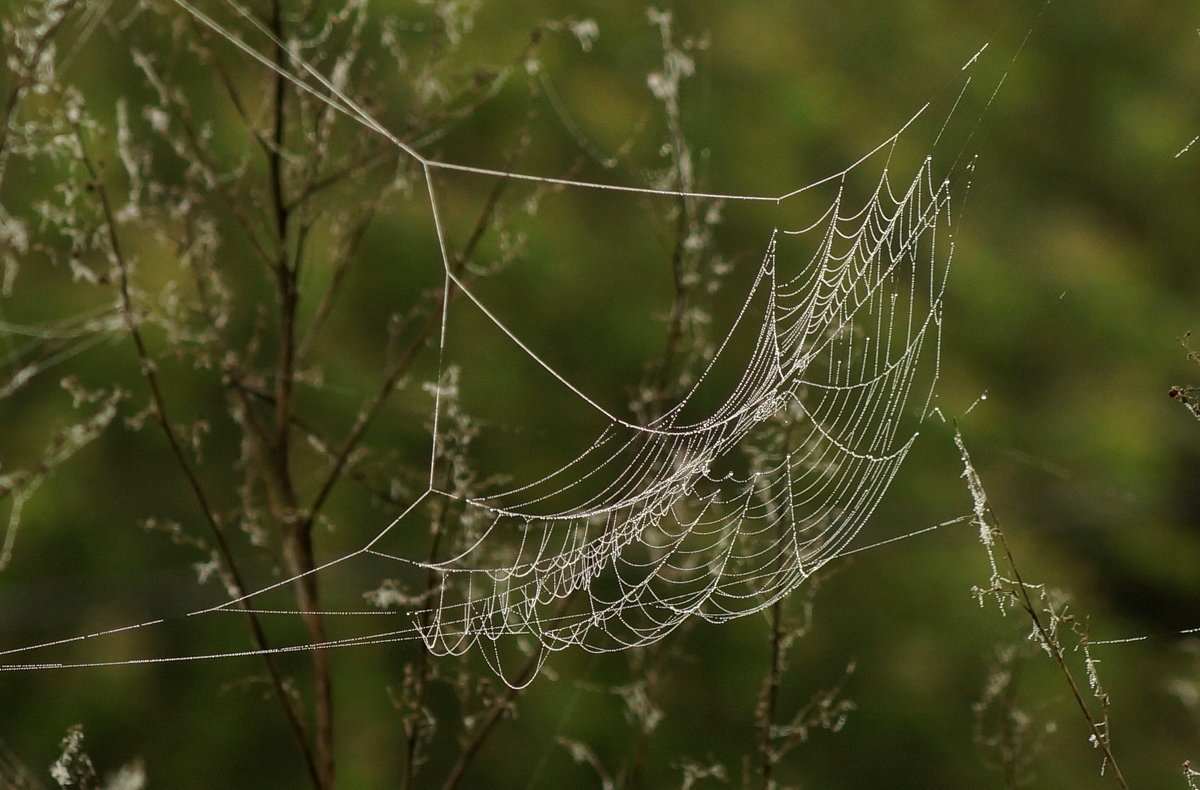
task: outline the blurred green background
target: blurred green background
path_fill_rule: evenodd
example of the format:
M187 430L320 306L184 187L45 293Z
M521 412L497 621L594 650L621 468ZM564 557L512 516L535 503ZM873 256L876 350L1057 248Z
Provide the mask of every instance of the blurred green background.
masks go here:
M908 174L927 152L953 184L955 252L946 299L937 407L960 428L1026 579L1060 590L1097 640L1149 635L1143 642L1094 647L1111 701L1111 742L1132 787L1183 787L1182 761L1200 761L1200 644L1177 633L1200 624L1200 424L1166 394L1200 379L1178 338L1200 326L1200 144L1182 151L1200 132L1200 10L1188 2L803 2L710 2L672 6L675 40L692 39L696 74L682 83L681 118L702 190L779 195L839 171L889 137L928 101L933 104L898 145L893 168ZM971 588L989 584L987 558L972 527L959 524L841 559L812 594L813 623L791 653L780 706L784 716L839 682L855 707L839 732L815 731L778 766L781 784L811 788L949 788L1006 786L975 737L972 704L981 699L1000 646L1022 643L1029 620L978 604ZM664 113L645 82L662 65L662 38L641 4L622 2L485 4L460 28L464 4L377 2L370 7L363 60L352 79L389 129L415 129L431 70L449 89L511 62L540 20L594 19L599 33L586 47L562 24L488 102L420 146L437 159L499 168L524 134L531 139L517 169L544 175L645 185L667 166ZM0 650L218 602L218 585L195 585L195 551L139 526L151 516L201 534L200 518L159 434L126 428L147 397L128 338L118 330L0 402L0 473L31 467L56 431L83 415L57 383L67 375L92 388L116 382L133 394L112 426L52 474L26 505L10 564L0 572ZM625 786L678 787L689 765L724 765L725 777L696 780L699 787L758 785L754 710L771 651L763 615L685 629L649 656L557 653L484 745L463 787L600 787L597 770L572 758L567 742L584 743L615 777L643 749L644 774L619 776ZM80 723L101 774L140 758L153 787L290 787L305 781L294 750L253 658L0 675L0 741L45 783L67 726ZM669 229L635 220L656 207L634 198L589 197L561 208L551 193L541 214L507 216L524 238L531 273L497 278L493 297L566 364L586 353L584 390L622 409L647 357L659 353L669 294ZM325 387L302 396L305 411L340 436L377 380L390 316L441 283L440 260L419 176L405 169L414 195L391 197L365 235L321 345ZM150 135L140 108L157 100L129 56L133 47L185 62L190 26L179 8L125 20L132 9L117 1L66 26L56 58L96 119L112 127L118 96L129 102L134 129ZM402 758L402 717L390 700L417 648L402 644L334 651L340 788L394 787ZM488 360L501 344L464 326L465 355L512 424L491 427L512 440L480 451L524 474L578 454L583 415L548 407L538 370ZM858 543L880 542L971 512L951 425L932 419ZM1019 665L1018 704L1039 723L1054 722L1027 771L1032 788L1111 787L1056 667L1031 646ZM20 252L21 266L0 298L5 326L51 322L112 305L112 290L83 284L52 249ZM227 508L238 500L228 471L238 451L212 371L165 359L160 369L179 420L209 419L211 444L201 470ZM420 491L431 401L421 387L437 367L429 353L369 435L374 452L416 469L400 499ZM389 521L396 509L342 486L316 548L321 559L351 550ZM732 303L760 260L775 216L731 207L719 241L735 265L724 292ZM245 646L244 628L233 621L137 632L131 654L188 654ZM246 152L244 124L205 70L175 71L231 162ZM243 338L270 303L270 286L235 233L221 250L222 268L239 289ZM24 165L14 153L0 194L7 212L21 217L77 175ZM440 722L423 776L438 787L460 734L452 691L435 686L430 703ZM141 287L156 299L175 269L151 232L134 236ZM443 178L450 233L465 234L483 196L467 176ZM268 74L246 56L220 48L229 76L261 102ZM662 718L649 739L639 739L628 696L644 687ZM382 19L392 17L408 62L391 62L377 51ZM157 142L155 176L168 184L184 168ZM272 560L244 545L255 579L273 579ZM330 275L315 255L303 285L316 294ZM10 378L26 338L12 330L5 338ZM581 143L622 160L611 170L581 152ZM303 657L283 661L306 694ZM26 121L54 97L29 96ZM4 0L0 13L15 20L24 5ZM264 165L247 153L249 179ZM334 199L357 200L353 182ZM159 352L178 341L153 334Z

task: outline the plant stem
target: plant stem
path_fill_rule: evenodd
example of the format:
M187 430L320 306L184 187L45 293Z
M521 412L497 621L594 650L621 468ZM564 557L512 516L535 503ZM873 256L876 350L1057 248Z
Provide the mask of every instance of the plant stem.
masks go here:
M467 741L442 786L442 790L454 790L460 783L466 770L504 713L510 709L514 700L521 694L530 678L540 665L544 648L539 643L518 673L515 683L508 687L504 693L493 702L486 716L471 732ZM566 597L564 604L571 599Z
M1113 777L1122 788L1130 790L1112 751L1107 734L1103 732L1087 704L1081 691L1067 663L1059 640L1050 634L1029 594L1028 586L1023 580L1007 541L989 503L987 510L995 527L995 533L1013 575L1020 604L1032 621L1040 642L1050 654L1069 687L1075 702L1087 722L1092 734L1092 742L1103 754L1106 765L1111 768Z
M784 674L786 646L784 636L783 609L782 597L771 606L771 656L770 669L765 679L760 698L758 715L760 732L759 750L760 760L761 787L766 790L774 786L773 773L779 755L773 744L772 731L777 716L779 692Z
M292 575L296 576L295 593L311 643L318 646L326 641L320 603L319 583L313 571L316 567L312 538L314 519L301 517L291 465L292 398L296 366L296 320L299 297L298 278L300 263L289 254L289 236L291 215L285 195L286 188L283 157L286 143L286 79L288 54L284 47L282 0L272 0L270 26L274 40L274 57L271 143L267 152L270 190L276 245L274 266L279 310L279 349L275 379L275 406L272 451L275 478L281 501L285 560ZM314 695L315 739L319 785L324 790L334 787L335 768L331 666L327 652L317 646L312 651Z
M116 219L108 193L92 160L87 151L82 130L75 126L75 133L80 145L81 157L104 217L107 238L116 271L116 282L123 320L134 344L142 374L148 385L155 419L166 438L172 454L183 472L217 545L217 550L224 563L238 601L238 607L245 612L257 652L262 656L272 687L303 757L307 771L314 784L322 787L306 729L277 669L261 624L242 597L246 591L234 554L220 526L219 520L193 466L174 431L156 369L138 322L129 284L129 266L116 230Z

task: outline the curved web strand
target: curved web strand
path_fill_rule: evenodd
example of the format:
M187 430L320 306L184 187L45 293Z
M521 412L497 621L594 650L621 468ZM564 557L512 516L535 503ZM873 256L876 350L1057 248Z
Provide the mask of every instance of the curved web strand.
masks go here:
M470 498L436 487L436 470L444 448L451 371L444 354L453 333L448 301L443 307L439 339L440 376L434 392L429 485L396 520L380 529L356 551L334 558L310 573L324 573L348 561L375 561L432 575L432 594L358 635L272 649L277 653L421 639L434 653L457 654L476 648L501 675L510 642L534 639L543 654L572 647L602 653L653 643L693 617L717 623L759 611L791 592L823 565L842 555L870 517L911 447L936 379L943 295L949 262L950 199L948 182L935 180L927 157L901 191L893 190L889 166L894 145L916 116L890 138L840 173L777 196L707 194L583 182L434 161L400 140L314 68L292 53L293 72L281 68L187 0L173 2L268 69L384 138L422 167L448 291L453 285L485 325L604 423L578 455L553 469L485 497ZM556 368L453 269L435 171L531 182L545 187L783 205L825 184L836 193L816 222L800 227L775 226L765 232L759 266L727 331L691 387L659 416L644 423L619 416ZM447 559L423 561L386 550L399 525L419 520L430 502L458 508L458 521L476 526L454 537ZM296 580L287 579L188 616L238 612L243 604L262 614L296 614L282 609L252 608L256 600ZM885 160L872 192L854 207L848 206L847 177L879 159ZM157 624L153 622L0 652L1 658ZM693 416L714 390L718 364L738 370L722 397L701 416ZM206 659L257 651L93 662L76 666ZM244 7L226 0L263 35L282 46ZM3 671L65 665L45 663L0 664Z
M646 644L664 636L691 616L716 622L758 611L793 590L822 565L841 554L871 515L916 437L905 421L915 391L922 412L933 382L918 390L924 358L936 354L946 263L934 241L950 219L947 184L933 184L927 159L902 195L894 196L884 178L863 208L844 214L838 196L824 226L800 232L773 230L746 304L758 297L767 305L757 326L746 327L751 311L743 307L731 331L754 330L756 339L727 398L702 419L685 422L678 407L644 427L613 418L580 456L537 480L495 495L462 503L488 525L475 540L450 559L423 565L443 576L436 604L416 614L422 637L435 652L458 653L482 642L496 644L511 636L535 636L549 651L575 646L598 652ZM799 237L822 233L817 249L789 278L780 278L781 259ZM494 546L508 546L507 561L496 564ZM572 504L547 510L545 502Z

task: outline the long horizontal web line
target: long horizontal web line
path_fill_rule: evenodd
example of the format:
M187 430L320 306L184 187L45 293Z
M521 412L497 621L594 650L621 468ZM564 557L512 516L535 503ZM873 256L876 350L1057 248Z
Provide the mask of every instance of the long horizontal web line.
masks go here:
M95 662L32 662L21 664L0 664L0 671L11 671L122 666L184 662L308 651L315 648L323 649L382 644L423 638L422 632L429 629L415 625L406 628L328 641L318 644L307 643L259 650ZM0 656L62 645L144 628L167 622L164 617L140 623L0 652ZM869 551L946 527L969 522L971 516L963 516L874 543L839 552L838 557ZM426 609L414 611L340 610L320 611L321 615L356 616L412 616ZM571 622L582 623L594 615L581 613L536 619L538 625L551 626ZM272 586L219 606L192 612L188 616L221 612L231 614L244 613L244 609L228 607L234 603L280 585ZM1091 641L1090 645L1108 645L1134 643L1154 639L1153 635ZM365 548L334 561L339 562L364 553L406 563L413 561ZM313 614L299 610L249 609L256 614L281 615ZM438 621L441 627L464 625L470 622L472 616L466 615L461 618ZM1170 636L1185 636L1200 633L1200 627L1171 631ZM402 518L426 496L422 496L395 521ZM669 606L672 599L664 597L658 603ZM680 597L680 601L693 597L695 592ZM326 568L335 563L328 563L320 567ZM466 608L467 604L460 604L458 608Z
M1200 635L1200 626L1182 629L1160 633L1129 637L1100 640L1087 640L1087 646L1103 646L1127 644L1143 642L1168 637Z
M16 664L0 664L0 672L79 668L90 668L180 663L266 655L275 655L347 647L405 642L425 639L426 632L457 626L468 626L476 617L469 611L470 603L461 603L450 608L464 610L464 616L451 619L438 619L427 626L418 624L378 633L328 640L317 643L302 643L262 649L250 649L188 655L87 662L32 662ZM570 624L595 620L597 625L610 619L594 612L581 612L572 614L556 615L529 619L539 626L563 627ZM143 628L165 622L165 618L30 647L6 651L2 655ZM659 597L657 603L669 609L678 601L688 601L696 596L695 591L674 596ZM423 612L438 612L438 607L396 614L419 615ZM213 609L209 612L242 613L241 609ZM618 649L591 648L597 652L612 652ZM541 636L546 632L524 631ZM556 649L565 649L568 645L564 644ZM543 643L544 648L554 649Z

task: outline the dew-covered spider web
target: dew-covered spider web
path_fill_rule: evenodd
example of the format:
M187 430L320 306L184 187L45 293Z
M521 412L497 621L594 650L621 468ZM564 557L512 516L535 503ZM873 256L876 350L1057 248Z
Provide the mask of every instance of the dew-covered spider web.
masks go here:
M721 622L760 611L790 593L827 563L845 554L880 502L916 437L937 380L943 294L952 251L950 187L928 156L904 174L894 155L911 122L841 172L775 195L717 194L678 188L595 183L433 160L394 135L333 82L295 56L291 84L391 141L417 172L425 215L435 234L444 295L436 335L436 372L427 386L428 481L395 518L315 570L340 605L325 612L342 630L319 646L302 639L269 650L283 652L419 640L436 655L478 650L503 678L509 650L534 651L539 662L559 650L612 651L655 643L690 619ZM646 293L661 285L663 253L648 236L645 262L586 248L555 247L552 225L558 221L608 222L614 242L638 243L637 216L671 208L706 212L714 224L722 212L738 212L759 224L761 234L725 285L707 353L683 386L639 409L614 394L636 387L650 359L629 361L629 380L613 385L592 361L624 324L652 323ZM550 273L517 265L479 279L453 255L471 229L458 208L502 188L540 207L529 219ZM255 650L172 656L127 655L66 663L43 657L49 650L165 622L151 621L31 646L0 648L2 670L174 661L252 654ZM297 618L288 578L191 612L184 618L215 619L251 610L264 618ZM338 574L354 566L418 582L365 596L363 588L341 589ZM563 294L561 284L574 277L618 280L622 304L598 304L586 288ZM176 0L190 15L270 69L274 64L200 9ZM538 403L513 403L502 395L505 379L518 376L540 382ZM521 444L524 459L545 439L548 448L543 469L524 462L506 469L510 448ZM564 336L548 337L529 313L557 313ZM409 535L430 533L429 520L440 520L431 545L416 553ZM483 495L465 483L469 460L472 480L492 480Z

